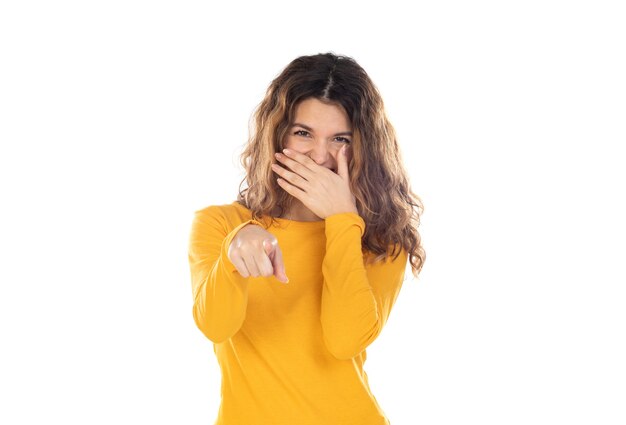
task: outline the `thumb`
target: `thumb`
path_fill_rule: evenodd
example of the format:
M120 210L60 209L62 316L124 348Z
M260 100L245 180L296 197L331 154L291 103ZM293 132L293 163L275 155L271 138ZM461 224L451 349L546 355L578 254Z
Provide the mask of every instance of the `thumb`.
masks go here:
M272 241L268 239L264 239L263 242L263 247L266 254L267 256L271 258L272 253L274 244L273 243Z
M345 180L349 180L348 165L348 152L347 154L348 148L345 144L341 149L338 158L338 164L337 173L341 178Z
M281 250L277 243L278 242L272 242L268 240L264 240L263 245L266 253L270 259L272 263L273 268L275 277L280 281L288 284L289 280L286 274Z

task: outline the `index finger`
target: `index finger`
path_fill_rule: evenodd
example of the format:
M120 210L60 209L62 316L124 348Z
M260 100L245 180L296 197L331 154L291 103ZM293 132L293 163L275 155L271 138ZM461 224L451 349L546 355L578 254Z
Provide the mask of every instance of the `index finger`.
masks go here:
M293 169L291 166L290 161L293 161L304 166L309 170L313 172L317 172L320 168L326 170L326 168L319 165L308 156L296 151L289 149L283 149L283 152L287 158L286 163L288 165Z
M278 280L284 283L288 283L289 281L285 271L284 260L283 262L282 252L278 244L275 247L274 254L271 258L272 263L274 270L274 274Z

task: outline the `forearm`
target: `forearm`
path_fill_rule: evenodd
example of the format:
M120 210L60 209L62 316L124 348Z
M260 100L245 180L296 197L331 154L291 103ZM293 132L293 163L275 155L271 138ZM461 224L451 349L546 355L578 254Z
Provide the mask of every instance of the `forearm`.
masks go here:
M321 320L325 342L329 351L339 358L350 358L358 355L380 333L381 323L375 296L369 283L367 273L364 265L360 239L365 229L361 218L354 214L341 214L327 220L327 249L322 268L324 279L321 306Z
M327 241L326 253L323 263L324 284L322 294L321 318L324 340L329 351L337 358L348 359L356 356L364 350L379 336L385 324L402 285L408 256L404 248L396 258L388 257L373 264L365 265L364 256L374 256L368 252L364 255L361 243L365 228L363 220L357 214L341 214L330 218L326 223Z
M252 221L248 221L238 226L225 236L217 234L213 236L211 227L196 222L192 235L192 242L189 256L194 300L193 305L193 317L196 324L205 336L215 343L219 343L233 336L240 328L245 318L248 298L248 279L241 276L228 257L228 249L233 238L240 229Z

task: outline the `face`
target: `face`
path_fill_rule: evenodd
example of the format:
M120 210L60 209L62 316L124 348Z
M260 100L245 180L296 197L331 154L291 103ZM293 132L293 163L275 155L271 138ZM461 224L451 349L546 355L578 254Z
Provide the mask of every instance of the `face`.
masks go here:
M315 98L310 98L300 102L296 108L294 121L288 131L284 141L284 147L297 151L308 156L320 165L337 172L337 158L342 145L348 144L347 156L349 162L352 154L350 146L352 139L352 128L346 112L340 105L325 103Z

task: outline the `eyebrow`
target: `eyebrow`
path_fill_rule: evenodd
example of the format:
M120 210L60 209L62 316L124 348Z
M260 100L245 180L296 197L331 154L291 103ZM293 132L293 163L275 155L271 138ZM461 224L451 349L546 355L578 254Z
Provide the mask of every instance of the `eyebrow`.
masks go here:
M314 130L310 127L301 123L295 123L291 126L294 127L298 126L308 130L306 131L314 132ZM338 133L337 133L333 136L342 136L346 135L351 136L354 134L350 131L346 131Z

